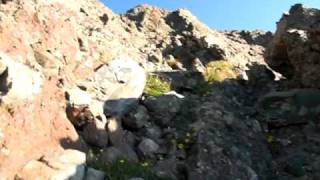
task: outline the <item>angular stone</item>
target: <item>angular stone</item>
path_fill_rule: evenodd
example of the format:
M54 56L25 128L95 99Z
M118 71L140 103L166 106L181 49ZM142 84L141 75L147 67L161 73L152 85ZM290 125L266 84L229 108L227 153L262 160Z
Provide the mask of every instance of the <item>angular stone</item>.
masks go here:
M91 168L88 168L86 172L86 174L84 180L104 180L106 173L102 171Z
M163 95L165 96L155 97L147 97L144 102L143 102L149 111L152 118L158 125L164 126L168 125L173 117L179 112L182 102L182 100L174 95Z
M54 55L53 55L47 51L42 51L36 50L34 51L35 59L39 65L43 68L45 74L49 75L54 75L54 76L58 75L59 71L63 64L59 59L54 57Z
M107 122L103 121L104 120L97 119L95 118L93 122L89 122L84 128L81 134L82 134L83 138L88 144L103 148L107 146L109 141L109 137L106 127Z
M123 143L124 135L124 131L121 124L121 119L115 118L111 118L109 119L108 120L107 129L109 136L110 143L113 145L118 145Z
M64 150L61 154L57 154L51 157L44 157L37 161L35 160L31 161L25 165L21 171L17 176L23 179L34 179L38 178L45 179L75 179L73 180L79 179L83 179L85 171L84 164L86 160L86 156L84 153L74 150Z
M1 52L0 54L0 58L3 64L7 67L8 71L6 77L3 77L0 79L1 89L5 90L6 98L29 99L33 99L35 95L39 94L40 93L42 89L43 79L43 75L39 72L34 71L32 70L28 67L16 61L10 57L5 54Z
M144 133L144 135L148 138L155 140L161 137L162 133L161 129L157 126L150 126L152 127L147 127L143 129Z
M0 62L0 75L1 75L7 70L7 66L2 62Z
M259 113L263 116L265 121L272 125L277 127L290 125L297 124L302 124L312 122L316 122L318 115L320 112L320 91L316 89L295 89L287 91L272 92L260 98L258 102L258 109Z
M158 144L156 143L151 139L145 138L147 139L143 139L138 146L139 151L144 155L148 155L158 152L156 151L160 148Z
M101 161L104 163L112 163L120 159L123 159L131 161L136 162L138 161L138 157L134 150L128 145L126 144L121 144L121 145L109 147L109 148L104 149L100 156L99 161Z
M135 109L129 112L123 119L123 124L128 127L133 129L137 129L141 128L146 125L146 124L150 117L149 117L147 109L143 106L140 105Z
M176 160L171 158L172 159L167 159L160 161L158 161L156 165L152 168L152 172L154 172L158 177L166 179L172 179L174 180L178 178L176 177L177 173L176 168L177 164Z
M85 87L88 91L92 93L93 98L105 102L104 106L104 110L107 114L121 116L128 112L128 111L133 105L137 104L137 100L142 94L145 84L146 78L144 70L137 62L128 57L121 57L111 61L108 65L104 65L99 68L92 76L87 79L87 81L83 82L81 86Z
M66 91L69 101L70 104L75 105L87 105L91 104L92 99L89 93L78 88L73 88L75 89L71 89Z

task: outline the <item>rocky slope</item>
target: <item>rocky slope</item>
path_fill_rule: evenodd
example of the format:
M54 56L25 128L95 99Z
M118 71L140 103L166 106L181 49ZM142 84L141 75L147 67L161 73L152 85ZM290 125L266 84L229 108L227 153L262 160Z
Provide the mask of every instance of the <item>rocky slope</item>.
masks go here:
M315 89L289 90L293 88L317 88L318 30L319 10L303 8L300 4L293 6L288 14L284 14L278 25L277 33L257 31L240 31L222 32L210 29L184 8L172 12L147 5L140 5L121 15L115 14L101 3L94 0L78 1L12 0L0 2L0 90L1 94L0 149L0 179L165 179L317 179L318 161L318 117L319 92Z

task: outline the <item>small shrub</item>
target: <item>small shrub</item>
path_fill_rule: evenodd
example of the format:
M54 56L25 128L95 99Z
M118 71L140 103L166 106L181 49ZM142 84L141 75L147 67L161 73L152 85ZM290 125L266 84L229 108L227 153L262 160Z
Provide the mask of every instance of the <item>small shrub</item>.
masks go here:
M236 74L234 70L234 67L228 62L224 60L216 60L218 61L213 61L207 64L203 73L204 81L197 84L197 86L193 87L193 92L201 96L205 96L209 94L211 91L211 85L215 83L224 81L226 79L232 79L236 78Z
M204 75L205 81L209 83L220 82L224 81L226 79L232 79L236 78L236 73L234 72L234 68L231 64L226 61L222 60L217 60L219 61L213 61L207 64L205 70Z
M151 96L160 96L167 92L171 91L171 85L170 83L159 78L158 76L154 75L148 75L147 78L146 85L144 91L145 94Z

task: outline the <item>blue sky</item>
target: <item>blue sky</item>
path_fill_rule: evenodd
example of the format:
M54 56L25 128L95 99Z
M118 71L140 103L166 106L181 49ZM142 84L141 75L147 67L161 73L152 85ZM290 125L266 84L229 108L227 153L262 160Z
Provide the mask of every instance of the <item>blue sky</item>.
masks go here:
M203 22L207 24L209 27L221 30L229 30L234 29L238 30L243 29L248 30L261 29L274 31L276 26L275 24L279 19L284 11L288 11L291 5L298 3L302 3L309 7L312 7L320 9L320 0L245 0L102 0L103 3L117 13L123 13L136 5L144 3L172 10L179 8L187 8Z

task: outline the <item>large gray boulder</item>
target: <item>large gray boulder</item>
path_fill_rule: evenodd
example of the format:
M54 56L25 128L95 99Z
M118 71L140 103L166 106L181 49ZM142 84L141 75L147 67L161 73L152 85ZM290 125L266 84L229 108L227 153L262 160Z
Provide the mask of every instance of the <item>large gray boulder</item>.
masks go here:
M104 112L105 112L111 115L122 115L126 113L132 105L137 103L137 99L142 95L145 84L146 78L144 70L137 62L128 57L120 57L117 59L115 59L108 64L102 66L90 77L86 81L81 84L82 88L85 88L87 92L90 92L94 99L104 102Z
M149 117L147 109L143 106L139 105L141 106L136 106L138 107L128 113L123 119L123 124L129 128L135 129L139 129L145 126L150 117Z
M151 139L146 138L144 139L139 143L138 148L141 153L146 156L157 152L158 149L160 148L158 144L156 143Z
M100 147L104 147L108 145L110 139L111 143L114 144L121 140L122 134L121 125L121 121L113 121L113 119L106 120L106 115L109 116L121 117L129 111L133 107L138 104L138 99L143 92L146 79L144 69L135 61L127 57L121 57L115 59L108 64L103 65L97 69L95 73L84 81L78 84L79 87L68 89L66 92L68 99L68 104L67 113L70 120L75 124L81 124L81 133L86 141L87 143Z
M320 29L320 9L305 8L302 4L297 4L292 6L288 14L284 14L277 25L277 29L271 44L266 53L268 64L273 68L288 78L296 81L296 86L311 87L319 88L320 86L318 82L320 78L318 71L320 67L320 41L319 37Z

